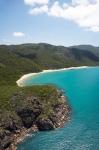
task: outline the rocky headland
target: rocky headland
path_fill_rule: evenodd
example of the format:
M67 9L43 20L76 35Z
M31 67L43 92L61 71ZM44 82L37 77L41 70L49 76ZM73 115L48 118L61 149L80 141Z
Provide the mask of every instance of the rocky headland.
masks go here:
M70 106L68 105L67 98L64 96L63 91L59 90L56 89L56 87L50 86L39 86L37 87L33 86L35 87L21 88L20 91L16 91L10 98L10 110L5 111L5 114L1 112L0 113L0 121L1 119L0 126L0 150L17 150L17 144L23 140L26 136L29 136L29 133L39 131L53 130L57 128L63 127L64 123L69 120L70 114Z

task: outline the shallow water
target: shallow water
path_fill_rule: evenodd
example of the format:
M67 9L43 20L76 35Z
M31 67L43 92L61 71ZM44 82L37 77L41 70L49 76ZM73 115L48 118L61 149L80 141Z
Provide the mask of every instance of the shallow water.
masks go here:
M36 77L32 77L26 80L24 84L26 85L41 84L46 84L48 83L57 85L60 88L64 89L65 93L68 97L69 102L72 108L72 113L70 122L66 123L65 127L54 131L46 132L41 132L33 134L33 136L28 138L23 142L18 145L18 150L99 150L99 67L91 67L91 68L63 71L46 73L37 75Z

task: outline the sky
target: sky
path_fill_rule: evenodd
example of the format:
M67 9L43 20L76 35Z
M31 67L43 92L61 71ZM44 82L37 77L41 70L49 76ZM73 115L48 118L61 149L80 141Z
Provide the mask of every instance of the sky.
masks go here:
M32 43L47 43L55 45L62 45L67 46L83 44L89 44L97 46L99 46L99 0L0 0L0 44L11 44Z

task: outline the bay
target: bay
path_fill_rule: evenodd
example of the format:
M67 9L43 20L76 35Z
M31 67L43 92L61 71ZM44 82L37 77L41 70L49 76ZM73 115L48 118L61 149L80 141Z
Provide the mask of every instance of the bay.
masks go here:
M67 70L55 72L51 72L37 75L38 76L28 78L28 79L24 81L25 86L26 85L45 84L53 84L62 89L65 91L65 95L68 96L68 101L71 106L72 109L71 118L69 122L65 124L63 128L48 132L43 132L33 133L31 137L29 137L23 141L23 142L18 145L18 150L99 150L99 67L89 67L89 68L73 70Z

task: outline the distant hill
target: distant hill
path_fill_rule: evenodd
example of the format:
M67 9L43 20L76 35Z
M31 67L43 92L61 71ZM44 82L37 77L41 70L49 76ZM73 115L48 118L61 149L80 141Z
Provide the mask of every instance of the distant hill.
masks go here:
M4 45L0 45L0 81L4 83L5 82L13 82L13 79L17 80L20 76L26 73L35 72L42 71L40 70L47 69L51 69L68 67L73 66L79 66L84 65L95 66L99 65L99 48L89 45L83 45L68 47L60 46L56 46L48 44L42 43L38 43L40 44L30 44L12 45L8 45L10 46Z
M90 45L75 45L77 46L72 46L72 48L78 48L78 49L91 51L97 54L97 52L99 56L99 47L97 47Z

